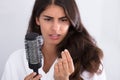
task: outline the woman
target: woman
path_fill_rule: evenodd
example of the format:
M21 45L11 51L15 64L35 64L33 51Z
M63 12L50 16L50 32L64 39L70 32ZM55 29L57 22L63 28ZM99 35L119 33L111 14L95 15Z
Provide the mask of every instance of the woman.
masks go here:
M95 42L95 41L89 34L83 25L81 21L79 13L75 0L35 0L35 2L30 21L27 33L33 32L38 33L38 34L43 36L44 42L43 46L42 47L43 61L42 66L39 70L40 75L34 76L37 74L32 72L28 67L26 59L24 54L25 54L24 50L22 50L18 51L11 55L6 65L7 66L3 75L2 80L29 80L40 80L38 79L45 80L105 80L105 76L101 60L102 60L103 54L100 48L98 48ZM15 65L11 65L12 62L16 63ZM16 61L16 57L17 59L19 61Z

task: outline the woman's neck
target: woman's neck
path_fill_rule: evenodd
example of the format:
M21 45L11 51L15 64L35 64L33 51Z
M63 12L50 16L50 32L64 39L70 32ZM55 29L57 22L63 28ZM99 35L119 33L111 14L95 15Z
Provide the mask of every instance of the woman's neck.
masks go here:
M45 73L47 73L54 62L56 60L57 56L56 50L55 46L47 45L46 47L45 43L42 48L42 52L44 57L44 62L43 69Z
M48 58L57 56L56 46L52 45L48 45L44 44L42 48L42 50L44 58Z

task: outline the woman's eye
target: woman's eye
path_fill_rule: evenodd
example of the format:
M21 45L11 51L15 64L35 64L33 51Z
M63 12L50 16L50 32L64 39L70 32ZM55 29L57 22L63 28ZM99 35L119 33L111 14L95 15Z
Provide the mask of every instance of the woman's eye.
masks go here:
M68 21L68 19L61 19L61 21L62 21L65 22L63 21Z
M48 21L52 20L50 18L45 18L44 20Z

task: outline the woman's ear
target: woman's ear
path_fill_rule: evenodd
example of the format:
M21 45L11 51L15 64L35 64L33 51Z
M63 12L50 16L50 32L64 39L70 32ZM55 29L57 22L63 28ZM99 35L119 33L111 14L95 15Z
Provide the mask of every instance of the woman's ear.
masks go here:
M36 24L39 25L40 25L40 22L38 17L36 17Z

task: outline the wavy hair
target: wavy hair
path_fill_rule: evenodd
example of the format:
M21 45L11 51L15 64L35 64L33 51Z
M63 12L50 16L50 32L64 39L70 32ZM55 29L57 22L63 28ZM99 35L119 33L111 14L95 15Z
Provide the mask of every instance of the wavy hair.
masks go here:
M33 9L32 14L30 19L28 28L27 33L31 32L35 32L40 34L41 36L41 31L39 27L36 23L35 19L40 16L40 15L46 8L48 6L52 4L57 5L63 8L67 17L69 20L71 24L70 25L69 30L65 38L57 45L58 57L61 57L61 51L65 50L63 49L68 49L72 58L74 63L75 69L74 73L69 76L70 80L84 80L79 76L81 75L83 71L87 71L94 75L94 73L100 73L102 70L99 69L99 67L102 63L101 62L102 56L103 58L103 53L101 49L97 46L95 41L90 35L83 25L81 21L81 20L78 8L76 4L75 0L35 0L35 3Z

